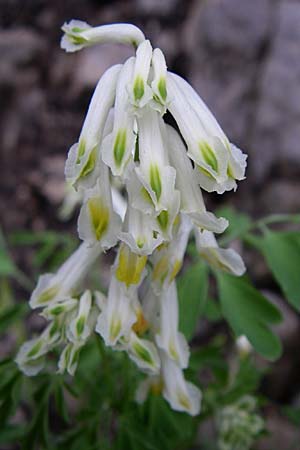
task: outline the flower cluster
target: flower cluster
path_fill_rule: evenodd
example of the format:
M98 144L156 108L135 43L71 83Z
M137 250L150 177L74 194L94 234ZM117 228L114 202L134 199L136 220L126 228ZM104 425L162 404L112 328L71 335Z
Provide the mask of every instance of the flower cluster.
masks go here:
M244 178L247 157L228 140L212 114L198 95L184 79L168 71L163 53L157 48L153 50L150 43L139 29L130 24L112 24L93 28L83 22L74 20L63 26L64 35L61 44L66 51L72 52L97 43L112 42L132 44L137 52L122 65L115 65L107 70L100 79L93 95L78 141L70 148L65 169L66 181L80 194L82 201L78 222L78 234L83 243L56 273L41 276L30 300L30 308L43 308L41 313L50 323L41 335L25 343L15 359L26 375L36 375L44 366L46 354L57 347L62 348L58 369L74 375L81 348L94 331L102 337L106 345L116 350L125 352L148 377L138 391L137 396L142 401L149 389L161 392L173 409L194 415L199 413L201 395L198 388L185 380L183 372L189 361L189 347L185 337L178 329L178 307L176 277L181 268L190 234L194 233L198 252L210 265L240 276L246 270L240 256L231 249L219 249L215 236L226 229L228 222L206 210L201 190L220 193L236 188L236 181ZM107 295L82 289L82 281L100 254L116 246L116 254ZM178 131L163 120L167 111L172 115L178 126Z

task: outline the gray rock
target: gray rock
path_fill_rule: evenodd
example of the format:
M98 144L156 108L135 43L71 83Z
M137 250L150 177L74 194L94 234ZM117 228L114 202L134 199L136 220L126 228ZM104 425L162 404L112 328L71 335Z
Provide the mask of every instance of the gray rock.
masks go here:
M259 88L261 95L256 117L256 123L252 150L254 158L252 162L257 177L261 180L273 166L290 165L291 171L295 171L295 165L300 168L300 153L299 149L300 135L300 60L299 56L300 40L300 2L291 1L281 3L279 11L279 24L273 46L269 56Z
M299 181L288 180L284 179L285 180L276 180L272 181L264 188L264 192L261 199L261 205L263 210L265 214L272 213L298 213L300 209L300 198L299 194L300 190L300 185Z
M87 89L95 88L96 84L104 71L114 64L120 63L124 63L126 59L134 54L133 48L122 45L115 45L105 44L105 45L88 48L83 51L76 54L76 61L74 69L74 74L72 88L76 93L78 95Z
M180 2L177 0L135 0L135 6L136 10L139 14L144 15L153 14L157 16L163 16L174 13L174 11ZM181 2L184 3L186 2Z
M213 0L209 2L199 2L197 8L191 8L184 32L184 39L189 53L190 65L189 78L196 89L204 99L215 115L230 138L241 146L246 142L249 131L249 120L253 107L253 97L252 93L257 71L257 58L269 37L273 19L272 10L272 2L268 0L255 0L251 1L231 0L221 1Z

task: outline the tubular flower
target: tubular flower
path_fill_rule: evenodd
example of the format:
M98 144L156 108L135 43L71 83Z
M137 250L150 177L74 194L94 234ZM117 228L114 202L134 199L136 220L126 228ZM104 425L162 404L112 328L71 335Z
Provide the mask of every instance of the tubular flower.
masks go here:
M201 189L222 193L227 190L236 189L237 181L244 178L247 157L229 141L209 109L190 85L180 77L168 71L164 55L160 49L154 49L138 28L129 24L116 24L93 27L81 21L72 21L63 25L64 35L60 45L69 53L91 45L110 42L134 45L135 54L124 63L107 69L97 84L78 140L69 151L65 168L65 173L70 197L66 203L65 214L69 216L77 203L81 204L78 222L78 235L83 242L56 272L41 275L29 301L31 309L40 309L40 313L48 323L44 331L22 345L16 357L20 369L29 376L34 376L46 366L48 352L61 349L57 372L75 374L82 348L94 333L114 350L125 352L141 371L150 376L143 381L137 396L139 401L145 400L148 391L163 396L173 409L194 415L200 412L201 394L197 387L185 380L183 371L189 364L189 347L186 339L179 329L179 315L176 280L183 264L189 239L194 237L199 255L213 267L240 276L246 269L241 258L234 250L219 248L215 235L224 231L229 221L206 210ZM85 280L100 254L114 247L116 251L107 294L86 289ZM172 115L180 132L166 123L164 114L168 111Z

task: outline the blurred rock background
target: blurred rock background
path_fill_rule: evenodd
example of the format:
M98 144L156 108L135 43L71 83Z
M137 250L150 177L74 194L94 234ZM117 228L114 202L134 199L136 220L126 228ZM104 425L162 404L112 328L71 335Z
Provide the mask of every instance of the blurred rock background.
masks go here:
M300 0L50 0L0 0L0 130L0 162L1 174L0 207L1 227L7 232L23 229L35 231L47 229L76 231L76 217L63 225L58 218L57 209L64 196L64 163L68 149L78 138L88 104L97 80L108 66L116 62L122 62L131 54L131 50L121 46L106 46L91 48L75 54L65 54L60 48L61 24L73 18L84 20L93 25L115 22L131 22L141 27L154 46L160 47L166 55L169 68L187 78L207 103L232 141L249 154L247 180L241 183L236 194L214 195L211 207L227 202L255 217L277 212L286 213L299 213L300 201ZM294 331L289 352L282 363L273 366L273 374L264 390L276 401L293 399L299 405L299 384L300 362L293 358L295 351L295 336L299 336L299 319L287 306L286 323L283 339ZM261 449L288 448L284 442L295 440L295 430L271 409L268 419L273 436ZM255 274L258 280L264 276L263 269Z

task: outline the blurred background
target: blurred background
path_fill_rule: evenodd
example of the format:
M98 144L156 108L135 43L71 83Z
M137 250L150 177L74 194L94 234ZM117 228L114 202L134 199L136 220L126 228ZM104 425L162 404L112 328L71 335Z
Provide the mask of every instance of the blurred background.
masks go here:
M298 213L300 203L300 0L102 0L0 0L0 99L0 141L1 175L0 208L1 226L5 236L20 229L36 233L47 230L76 234L76 216L64 223L58 218L58 209L64 197L64 164L69 147L77 141L89 101L96 83L105 69L114 63L123 61L132 53L129 48L115 45L90 48L75 54L66 54L60 49L61 25L74 17L95 25L116 22L132 22L141 28L154 46L160 47L166 56L169 69L187 78L211 109L232 142L249 154L247 180L241 183L236 194L210 195L210 208L227 203L255 218L272 213ZM279 362L275 363L263 389L272 400L300 405L300 361L297 343L300 337L299 316L280 300L278 292L271 286L269 294L284 310L285 320L279 331L285 346L285 354ZM295 428L271 409L268 419L275 438L262 448L286 448L273 443L295 436ZM269 287L262 258L250 261L251 270L258 286ZM26 269L32 255L17 249L12 249L15 261Z
M95 25L119 21L131 22L141 27L154 46L159 46L167 56L168 68L187 78L207 103L232 141L250 155L246 182L240 184L237 195L215 196L215 202L233 201L238 207L256 216L272 212L298 212L300 204L300 19L300 2L296 0L126 0L119 1L81 0L22 0L0 0L1 31L0 40L0 99L1 180L0 217L5 230L28 227L35 230L61 226L56 213L64 192L63 166L69 147L77 140L87 107L95 85L104 70L113 63L124 61L131 52L129 48L114 46L94 47L75 54L66 54L60 49L61 25L72 18L78 18Z

